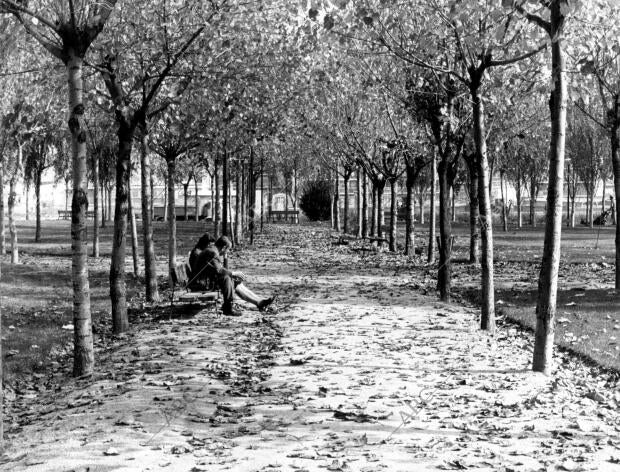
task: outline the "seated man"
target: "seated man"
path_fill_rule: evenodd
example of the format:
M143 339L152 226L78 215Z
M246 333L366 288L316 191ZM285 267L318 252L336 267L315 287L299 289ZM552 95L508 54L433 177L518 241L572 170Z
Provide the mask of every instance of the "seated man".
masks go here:
M261 298L253 292L242 283L245 277L243 273L230 271L224 267L223 260L232 246L231 241L225 236L220 237L213 246L208 244L210 236L206 233L200 240L190 255L190 266L194 283L207 284L209 280L214 281L221 291L224 299L223 308L224 315L235 316L241 316L240 312L233 307L233 298L234 292L242 299L255 305L261 312L273 302L274 298Z

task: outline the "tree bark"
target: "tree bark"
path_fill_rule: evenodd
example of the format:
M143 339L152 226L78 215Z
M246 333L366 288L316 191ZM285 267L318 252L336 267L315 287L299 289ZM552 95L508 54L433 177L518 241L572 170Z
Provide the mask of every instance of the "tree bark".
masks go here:
M235 201L234 236L235 244L239 244L241 237L241 223L240 219L243 211L241 208L242 192L242 184L241 180L242 169L239 168L243 166L241 166L237 160L236 164L235 185L236 192L235 193Z
M362 197L360 169L358 167L356 174L356 207L357 225L357 229L356 236L358 239L362 238L362 228L363 224L362 219L363 221L362 210Z
M376 182L377 192L376 199L377 197L377 238L383 238L383 224L382 224L385 220L383 205L383 197L386 183L386 179L382 179Z
M41 242L41 202L40 198L41 182L41 171L37 169L35 172L35 242Z
M562 51L563 41L561 30L564 22L563 10L567 5L566 0L562 0L551 3L551 26L550 37L554 38L551 43L552 61L552 82L554 86L550 99L551 119L551 140L549 152L549 184L547 196L546 224L542 263L540 271L536 312L537 318L533 359L533 370L547 374L551 373L557 296L558 276L561 251L562 201L565 143L567 86L565 76L565 62Z
M478 221L479 221L479 177L477 159L468 164L468 165L470 175L469 188L470 199L469 206L470 244L469 251L469 262L473 264L478 264L480 260L479 241L480 237Z
M344 173L344 177L343 181L344 187L344 203L343 226L343 233L348 235L349 229L348 225L349 215L349 183L351 172L345 168Z
M228 169L229 159L227 151L225 147L223 151L222 174L222 209L223 207L222 216L222 236L229 236L229 206L230 202L229 195L229 174Z
M391 194L391 203L390 207L391 213L390 224L389 247L390 252L396 252L397 248L397 241L396 228L398 216L397 201L397 189L398 187L396 178L390 180Z
M618 210L620 207L620 93L614 97L613 112L613 119L610 131L612 169L613 173L613 180L615 195L615 206L613 214L613 221L616 225L615 236L615 291L620 294L620 221L618 218Z
M152 200L153 202L153 194L151 184L153 180L150 156L150 152L148 144L148 129L146 123L142 123L141 144L140 154L141 174L141 205L143 249L145 276L145 297L147 302L160 302L160 296L158 291L156 261L153 238L153 225L152 221L153 211Z
M87 157L86 136L83 127L84 114L83 93L83 58L71 51L70 57L66 64L68 76L68 89L70 114L68 124L72 139L73 188L72 199L72 218L71 222L72 250L73 319L74 329L74 353L73 376L91 375L94 369L94 356L87 258L87 221L86 214L88 203L86 185L86 169Z
M170 287L173 287L172 272L176 264L176 229L176 204L175 191L176 169L176 157L169 156L166 160L167 162L168 196L168 212L169 216L168 227L168 265L169 283Z
M500 185L502 204L502 215L503 231L506 232L508 231L507 210L504 188L505 179L504 178L504 172L500 170Z
M440 232L439 251L438 286L441 301L450 302L451 294L451 262L452 240L450 210L450 193L451 183L448 174L449 170L446 156L442 156L438 166L439 192L439 228Z
M199 188L198 179L196 174L194 174L194 179L195 203L195 216L194 221L198 223L200 215L199 195L198 197Z
M436 153L433 151L432 162L432 178L430 196L429 219L429 237L427 261L429 263L434 262L435 256L436 218L436 207L435 209L437 171L436 158Z
M372 237L376 236L377 224L377 212L378 214L377 205L377 188L375 182L371 180L372 188L371 199L372 197L372 205L371 210L372 212L371 217L370 236Z
M341 231L341 226L340 205L340 199L339 197L340 191L339 187L340 177L337 170L335 173L335 181L334 204L334 229L339 232Z
M15 174L11 176L9 184L8 209L8 217L10 240L10 245L11 249L10 254L11 255L10 260L11 264L19 264L19 255L17 231L15 223L15 217L14 213L17 195L15 190L16 182L16 176Z
M183 182L184 198L184 212L183 219L184 221L188 221L188 188L191 180L189 178L188 181L184 183Z
M256 187L257 179L254 174L254 163L255 153L253 145L250 149L250 161L248 178L249 180L249 207L248 212L250 241L250 245L254 245L255 227Z
M119 122L118 137L119 147L116 165L116 183L114 225L112 244L112 252L109 278L110 284L110 293L112 309L113 333L118 334L126 332L129 328L127 309L127 293L125 275L125 262L129 204L129 191L131 156L133 140L133 128L124 121Z
M412 165L407 165L406 170L406 197L405 246L404 255L411 256L415 254L415 219L414 196L415 170Z
M490 176L486 142L486 135L484 111L483 103L477 87L473 86L470 90L473 106L474 141L476 146L479 184L478 183L479 199L480 227L482 248L481 267L482 276L481 285L482 298L481 303L481 329L491 332L495 332L495 320L493 248L492 212L490 198Z
M99 212L100 201L99 190L99 160L96 154L93 157L93 211L93 234L92 253L92 257L99 257L100 251L100 245L99 236L100 229L99 227L100 223ZM37 220L40 220L40 210L37 208ZM37 199L38 201L38 194Z
M4 194L4 156L1 156L0 159L0 255L4 255L6 252L5 217Z
M530 182L530 197L529 218L531 227L536 227L536 212L535 208L537 197L537 186L534 177L531 177Z
M221 201L220 186L219 182L220 164L219 160L216 156L214 166L214 175L215 195L215 199L213 211L214 236L218 239L221 234L221 225L222 221L221 216Z
M368 179L366 173L362 170L362 238L366 239L369 235L368 208Z
M425 223L424 212L424 200L425 200L424 196L424 192L420 191L420 192L418 196L418 205L419 221L421 225Z
M132 251L133 271L133 276L137 278L140 274L139 271L138 240L136 220L135 215L131 193L130 185L128 185L128 208L130 225L131 233Z

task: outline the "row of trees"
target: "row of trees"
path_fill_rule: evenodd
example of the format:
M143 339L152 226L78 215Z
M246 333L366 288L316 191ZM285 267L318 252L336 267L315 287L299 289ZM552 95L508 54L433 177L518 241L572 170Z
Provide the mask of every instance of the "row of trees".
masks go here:
M391 215L388 238L391 250L396 250L396 198L399 182L407 187L405 252L414 251L414 198L438 192L439 215L431 211L431 229L438 219L438 275L441 300L450 300L452 245L450 197L459 185L470 195L471 261L481 261L481 328L494 331L493 232L490 187L494 174L513 183L520 200L525 192L534 201L544 180L548 182L545 245L540 273L534 370L550 372L560 250L566 137L571 158L567 174L569 194L579 180L589 188L604 174L605 162L612 161L616 200L620 190L618 143L619 74L614 17L617 7L603 0L592 0L590 9L569 0L509 0L492 4L475 0L364 1L364 6L347 2L303 2L303 6L275 0L260 5L233 0L169 2L165 0L132 2L74 0L0 1L3 23L12 31L4 80L28 85L3 94L4 136L3 168L9 182L24 169L36 180L37 169L65 164L58 174L72 173L72 240L75 342L74 374L91 374L94 365L88 284L86 220L88 179L95 183L94 206L99 206L100 191L115 192L114 232L110 274L110 292L114 332L128 330L124 265L130 213L129 178L140 168L142 233L146 300L159 300L152 234L154 154L165 163L169 210L169 265L176 263L175 186L180 180L187 187L200 166L209 172L216 184L215 219L222 234L230 233L230 179L237 186L235 229L246 228L251 243L254 235L254 189L264 172L281 175L288 194L295 195L301 182L319 177L345 183L345 214L349 215L349 181L358 180L357 235L384 238L383 194L390 191ZM333 224L350 233L349 220L340 216L339 190L333 192ZM566 123L569 82L573 93L570 127ZM68 112L68 136L58 131L64 118L60 102ZM51 60L56 61L55 74L40 76ZM430 233L429 258L435 253L435 234ZM567 77L567 51L576 73ZM32 153L32 164L21 164ZM52 134L42 142L46 127Z

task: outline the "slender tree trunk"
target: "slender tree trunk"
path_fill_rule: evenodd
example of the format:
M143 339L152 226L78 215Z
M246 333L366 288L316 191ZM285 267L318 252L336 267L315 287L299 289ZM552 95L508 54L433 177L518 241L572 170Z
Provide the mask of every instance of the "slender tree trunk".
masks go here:
M436 160L436 154L433 150L432 163L432 178L430 196L429 219L429 237L427 261L429 264L435 261L435 248L436 226L436 205L435 207L436 193L437 167Z
M456 192L453 186L451 188L451 217L452 223L456 223Z
M264 157L261 152L260 177L261 186L260 193L261 202L260 209L261 213L260 214L260 230L262 234L264 225L264 209L265 205L264 196Z
M299 220L297 210L298 210L297 206L298 190L298 185L297 170L296 165L295 163L293 178L293 208L296 214L295 219L296 217L296 223L299 224Z
M214 167L215 198L214 209L214 216L213 220L214 224L214 235L217 239L221 234L221 228L222 220L221 213L222 205L221 207L220 181L219 175L220 171L220 163L218 158L216 156Z
M424 213L424 200L425 200L424 196L424 192L420 191L418 198L418 205L419 221L422 226L425 222Z
M197 222L199 221L200 213L200 209L198 191L199 193L199 187L197 175L194 175L194 183L195 199L194 197L195 203L195 217L194 221Z
M116 192L111 262L109 279L112 310L113 331L116 335L125 332L129 329L127 310L127 295L125 275L125 265L129 202L129 191L131 159L131 153L133 141L133 128L127 123L121 122L119 126L118 134L119 148L116 165Z
M72 238L72 274L73 296L74 352L73 376L89 375L93 373L94 365L94 355L87 260L87 221L86 214L88 203L86 185L86 174L87 153L85 133L83 126L84 115L82 74L83 58L72 54L66 65L68 76L69 102L70 117L68 123L72 138L73 183L71 232Z
M222 215L222 235L227 236L229 235L229 206L230 202L229 191L228 153L225 148L223 153L222 174L222 187L223 191L222 198L222 206L223 210Z
M389 246L390 252L396 252L397 248L397 241L396 228L398 216L397 201L397 191L398 185L396 179L390 179L391 195L391 204L390 208L391 212L390 225Z
M537 318L533 359L533 370L550 374L552 366L552 360L559 266L561 250L562 202L566 117L566 95L565 62L562 51L563 43L561 28L564 21L562 11L567 5L566 0L551 3L551 23L552 81L554 88L551 94L550 106L551 110L551 140L549 154L549 184L547 196L547 212L543 256L538 286L538 297L536 311Z
M484 108L477 86L470 89L473 106L474 141L476 145L479 183L479 196L481 243L482 248L481 267L482 276L481 285L482 296L481 305L481 329L491 332L495 331L494 271L493 262L493 226L490 196L490 173L487 153Z
M480 261L480 255L479 246L480 234L478 230L479 226L479 177L477 160L469 164L469 168L470 176L469 187L470 200L469 205L470 240L469 257L469 262L473 264L478 264Z
M11 251L11 259L10 257L11 264L19 264L19 255L17 231L15 223L15 217L14 213L17 195L15 190L16 182L16 175L12 175L10 179L9 186L8 209L8 216L9 228Z
M618 217L618 213L620 206L620 93L614 97L613 110L613 119L610 131L612 170L613 174L614 196L615 201L614 210L612 213L613 222L616 226L615 235L615 287L616 293L620 293L620 220Z
M411 165L407 164L406 169L406 199L405 244L405 255L410 256L415 255L415 219L414 196L414 186L416 177L415 168Z
M349 188L350 172L345 169L345 174L343 183L344 185L344 203L343 226L343 230L344 234L348 234L349 230L348 224L349 216Z
M4 192L4 156L0 156L0 255L4 255L6 252L5 219Z
M37 170L35 176L35 241L40 243L41 239L41 202L40 198L41 184L41 171Z
M30 183L26 181L25 201L25 220L29 222L29 214L30 216L29 208L30 204L29 201L30 187Z
M242 181L241 177L242 171L242 166L239 165L239 160L236 164L235 187L236 190L235 195L235 211L234 226L235 224L234 233L234 239L236 244L239 244L241 237L241 216L243 212L241 200L242 200Z
M128 208L131 233L132 250L133 272L133 276L137 278L140 275L139 270L139 259L138 252L139 254L138 241L137 228L135 215L131 193L130 184L128 187Z
M156 261L153 238L153 224L152 220L153 212L153 179L149 147L148 144L148 129L145 123L142 123L141 144L140 154L141 176L141 204L143 248L145 279L145 297L147 302L160 302L160 296L158 291Z
M171 157L166 159L167 163L168 193L168 211L169 215L168 230L168 261L169 283L170 287L172 287L173 283L171 274L176 264L177 249L176 238L176 234L177 230L176 225L176 202L175 191L176 169L176 157Z
M163 220L164 222L168 222L169 218L168 219L169 214L168 209L169 205L168 198L169 188L168 183L168 179L167 177L163 180L165 180L164 187L164 203L163 207L164 215Z
M340 176L336 170L335 176L335 180L334 203L334 230L340 232L341 230L340 205L340 197L339 199L340 191L339 186Z
M594 213L593 215L594 207L594 185L592 185L591 188L589 197L588 208L589 219L588 220L590 229L594 227Z
M356 236L358 239L362 238L363 219L362 210L362 200L361 177L361 171L358 167L356 175L356 204L357 226L357 231Z
M237 192L241 192L238 211L240 212L239 223L241 226L241 234L247 226L248 220L247 216L249 205L249 187L250 183L246 171L246 167L243 162L238 168L238 172L240 175L239 180L236 181L236 185L239 185Z
M368 177L364 171L362 174L362 236L365 240L369 235L368 207Z
M529 214L530 224L532 227L536 227L536 212L535 208L537 197L537 191L536 187L537 187L534 177L532 177L530 181L530 203Z
M92 257L99 257L100 249L99 240L100 234L99 205L100 207L99 184L99 160L96 154L93 157L93 213L93 234L92 253Z
M522 221L522 188L520 184L518 184L516 190L516 195L517 217L517 225L520 230L523 226Z
M386 183L386 180L382 179L382 180L378 182L377 189L377 196L376 194L377 202L377 238L383 238L383 224L381 223L385 221L384 213L383 204L382 205L383 199L384 191Z
M439 227L440 231L439 242L439 257L438 280L438 286L440 294L440 300L446 302L450 302L451 294L451 260L452 240L450 211L450 192L451 184L448 175L449 170L448 167L447 157L442 156L438 166L439 192Z
M254 245L255 229L255 218L256 182L256 178L254 174L254 160L255 156L254 151L254 147L251 147L250 152L250 167L248 176L249 182L249 210L248 214L249 224L250 241L250 245Z
M505 180L503 170L500 173L500 185L502 204L502 215L503 231L506 232L508 231L507 210L504 187Z
M102 202L101 201L102 213L101 228L105 228L106 226L107 215L106 198L106 188L104 184L102 182L101 186Z
M184 221L188 221L188 189L190 181L189 180L185 183L183 183L184 197L184 212L183 219Z

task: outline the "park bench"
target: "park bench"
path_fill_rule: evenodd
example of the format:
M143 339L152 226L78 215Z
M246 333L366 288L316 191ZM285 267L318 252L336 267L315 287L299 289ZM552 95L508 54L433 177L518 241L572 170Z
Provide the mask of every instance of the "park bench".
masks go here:
M292 210L285 211L287 210L270 210L269 214L269 218L271 222L284 220L286 222L290 220L293 223L297 223L299 216L299 210Z
M71 219L72 211L70 210L58 210L58 219ZM87 218L94 218L94 210L90 210L86 212Z
M191 281L189 278L191 275L191 270L188 263L184 263L177 263L174 268L170 270L170 276L172 283L171 305L174 303L175 288L180 288L181 292L177 297L177 301L185 303L197 303L215 306L220 293L213 287L209 287L209 290L205 291L197 291L190 289Z

